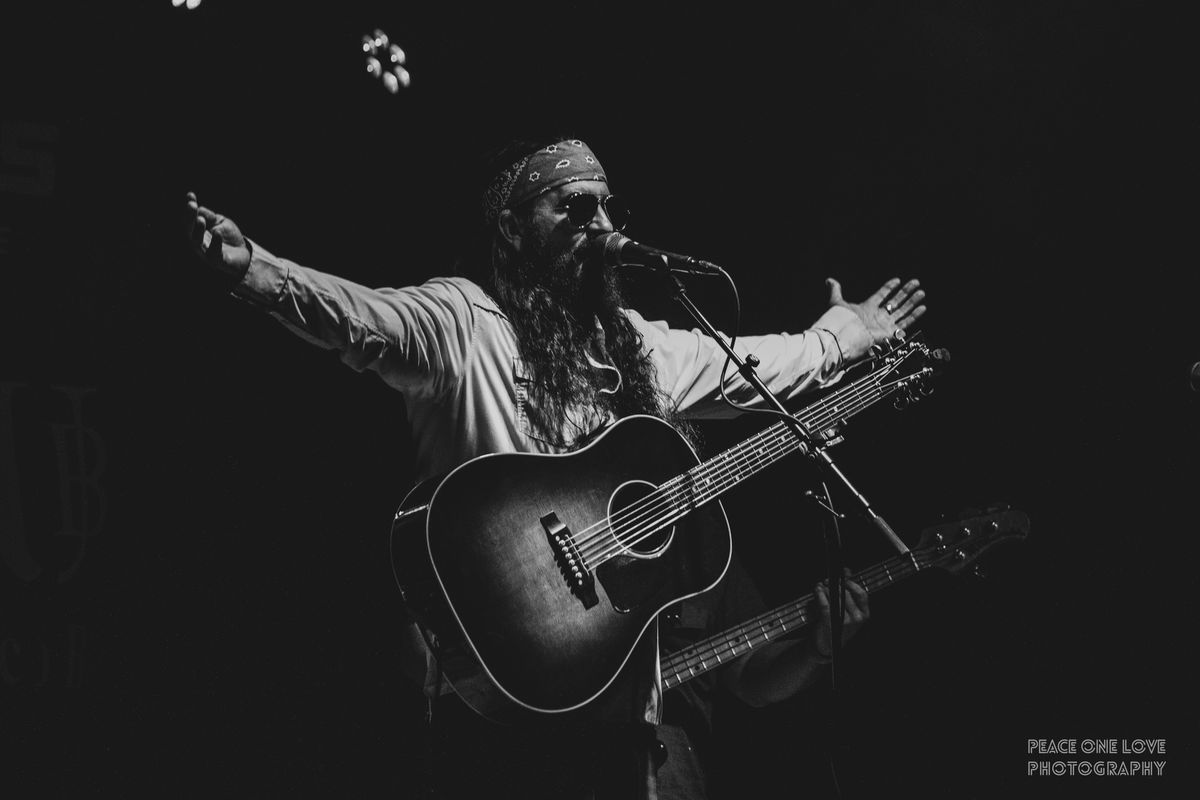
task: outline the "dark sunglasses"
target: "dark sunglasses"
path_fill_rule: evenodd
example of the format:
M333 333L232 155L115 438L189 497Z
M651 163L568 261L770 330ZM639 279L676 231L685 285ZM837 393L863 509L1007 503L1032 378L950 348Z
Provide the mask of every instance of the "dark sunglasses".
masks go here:
M630 215L628 207L622 199L614 195L601 196L588 193L576 193L566 197L560 208L565 210L568 222L575 227L583 228L589 225L595 217L597 208L603 208L615 231L622 231L628 222Z

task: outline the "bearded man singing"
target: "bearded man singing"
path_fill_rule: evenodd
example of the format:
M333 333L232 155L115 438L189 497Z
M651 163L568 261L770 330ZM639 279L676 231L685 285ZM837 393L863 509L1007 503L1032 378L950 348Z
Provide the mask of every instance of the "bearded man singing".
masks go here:
M186 211L189 242L198 259L234 277L234 294L260 307L306 340L337 352L354 370L371 370L403 395L420 479L439 476L478 456L499 453L564 453L581 447L616 420L638 413L660 417L692 437L685 417L733 415L720 396L725 353L711 337L646 320L623 303L614 273L600 264L591 240L624 227L629 215L625 202L610 191L608 174L591 148L579 139L554 137L511 144L497 153L481 201L479 235L450 277L434 278L418 286L373 289L274 255L188 193ZM595 798L705 797L704 778L693 735L663 720L664 700L658 678L658 621L650 625L623 669L625 688L570 725L502 726L481 718L458 701L414 623L404 629L410 671L436 706L429 731L433 752L433 790L436 797ZM829 309L800 332L739 337L740 350L756 354L759 378L783 401L838 380L848 365L911 325L926 311L918 281L889 281L862 303L847 303L831 278ZM720 668L719 685L756 707L787 698L816 681L831 649L827 599L818 586L824 612L811 636L775 642ZM695 600L734 603L743 620L762 608L756 592L730 582L744 580L735 563L718 586ZM867 617L866 593L854 582L846 582L844 636L850 637ZM761 398L733 369L725 379L725 394L743 405Z

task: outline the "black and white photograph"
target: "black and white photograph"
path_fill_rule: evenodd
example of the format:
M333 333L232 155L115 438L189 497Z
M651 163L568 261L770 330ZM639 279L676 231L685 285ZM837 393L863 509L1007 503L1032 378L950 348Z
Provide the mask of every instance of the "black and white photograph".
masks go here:
M823 800L1197 797L1200 755L1193 562L1200 530L1200 276L1194 251L1199 123L1191 29L1174 7L1107 0L854 2L785 5L144 0L121 3L9 3L0 14L0 790L5 797L392 798L419 800Z

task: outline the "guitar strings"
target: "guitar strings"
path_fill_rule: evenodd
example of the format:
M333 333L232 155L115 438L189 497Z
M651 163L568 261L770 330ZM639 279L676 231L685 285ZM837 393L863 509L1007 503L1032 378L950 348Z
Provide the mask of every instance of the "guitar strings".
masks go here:
M707 662L715 660L720 664L729 659L737 658L757 646L771 640L771 634L789 633L809 625L808 610L816 594L811 592L794 601L774 610L761 614L723 634L698 642L664 658L661 670L664 684L668 689L671 679L683 683L682 674L687 672L691 678L697 675L695 664L699 666L700 674L716 667ZM929 567L938 560L931 547L924 551L912 553L912 558L898 556L866 569L849 578L862 585L869 595ZM738 653L738 646L745 648Z
M638 525L646 522L645 513L656 513L665 505L668 510L676 508L672 515L648 520L652 527L648 530L643 528L630 543L615 535L618 528L629 523L630 513L620 514L610 519L608 532L616 542L615 547L609 545L606 553L607 539L603 530L591 536L593 542L602 540L599 551L594 547L582 557L587 567L591 568L590 560L598 557L597 565L643 540L663 527L729 487L720 485L715 492L706 486L707 496L702 492L697 495L694 489L681 491L684 484L691 485L694 481L694 469L669 481L642 501L622 510L642 517L631 524ZM749 475L741 469L754 461L769 463L799 448L799 444L785 427L785 423L777 423L743 445L721 454L700 467L714 472L719 481L734 475L730 487ZM859 381L860 385L854 388L859 397L845 408L836 408L832 417L825 413L810 413L811 418L826 416L831 421L855 412L877 399L862 399L864 385L882 376L869 376ZM686 507L677 508L680 496L686 492L693 498ZM769 440L768 447L748 447L754 440ZM889 393L882 390L899 385L895 383L887 386L865 387L879 390L881 397ZM594 525L579 534L577 541L587 541L587 533L598 526ZM730 453L738 452L737 458L730 458ZM718 464L722 469L714 470Z
M664 511L673 511L683 514L705 501L705 494L723 491L732 484L744 468L755 461L771 461L800 446L789 432L780 437L780 429L773 428L740 446L736 452L726 453L701 466L700 472L710 474L701 490L696 490L696 468L663 484L640 501L628 506L606 520L581 532L582 550L588 562L598 558L597 564L644 538L640 536L631 541L626 541L625 533L637 530L638 526L648 524L658 529L668 522L670 518L653 516ZM591 535L587 535L595 529L600 529Z
M772 460L778 458L782 451L796 450L800 446L788 431L784 423L777 423L741 445L725 452L694 468L684 475L668 481L661 488L677 495L685 488L684 484L693 484L696 472L707 472L713 475L704 489L710 489L713 484L733 474L736 480L745 477L734 471L755 460ZM870 376L853 385L853 392L848 391L837 397L837 402L828 402L822 405L829 406L831 410L821 407L812 409L801 423L810 428L821 429L839 418L850 416L876 400L876 398L863 398L864 390L878 390L877 386L866 385L873 379L881 376ZM728 487L719 486L718 492ZM858 397L848 397L852 393Z
M769 463L799 448L799 444L781 421L746 442L665 483L654 492L609 518L581 531L575 538L585 566L590 569L629 548L748 476L743 471L746 464ZM885 376L873 375L861 379L837 395L822 402L808 414L807 427L818 430L840 418L845 418L892 392L899 386L899 382L883 385L877 383ZM696 469L713 474L713 478L698 494L694 488ZM691 497L690 502L667 516L647 519L647 515L676 508L682 496ZM627 540L623 533L634 533L633 540ZM651 529L633 527L651 524ZM864 397L873 392L879 397ZM717 490L713 491L712 483L718 483ZM616 545L608 543L610 535ZM734 479L724 486L731 475Z
M611 542L601 534L593 539L599 542L599 551L593 550L588 557L598 557L597 564L625 551L669 524L684 516L692 510L733 485L748 474L742 470L755 463L769 463L797 449L799 445L790 434L784 434L767 445L740 455L721 464L720 469L714 472L715 479L699 493L693 488L694 476L672 481L647 498L654 498L653 504L643 504L636 519L623 518L607 532L612 538Z
M772 449L767 451L768 458L781 457L780 444L792 443L794 449L800 446L781 422L761 432L747 441L668 481L642 500L627 507L608 519L599 522L581 531L575 538L576 543L586 548L589 541L606 540L605 533L610 533L629 521L630 516L654 512L653 504L662 505L664 501L669 505L677 500L681 484L693 482L695 469L713 472L716 479L723 479L732 472L731 467L740 468L765 450L760 445L750 446L756 442L768 442ZM876 400L862 401L863 390L878 389L872 384L882 379L883 375L869 375L846 387L835 396L819 403L809 414L808 427L823 426L839 418L851 415ZM616 552L624 550L626 546L618 540ZM594 548L584 559L598 555ZM834 401L848 400L844 408ZM608 524L608 531L600 530L594 535L589 535ZM833 407L831 413L821 406ZM848 398L855 393L858 397ZM723 473L716 468L723 467Z
M663 658L661 668L665 688L672 688L723 663L721 656L736 658L761 644L771 640L771 633L779 634L778 627L785 633L795 632L797 619L801 628L810 623L806 615L815 593L809 593L801 598L770 611L765 612L726 632L695 643ZM868 594L872 594L935 565L949 555L950 547L945 544L933 544L893 557L863 570L849 578L861 584ZM793 630L787 631L787 624L792 624ZM732 641L737 636L741 641Z
M641 503L633 505L630 510L640 517L632 524L650 523L651 529L638 531L630 543L635 544L727 488L722 482L732 474L734 479L727 484L734 485L749 475L740 470L753 461L770 463L799 447L781 423L756 438L768 441L769 447L757 446L752 451L748 445L741 448L738 457L730 458L728 452L701 466L712 473L719 465L724 471L716 471L716 481L710 481L699 494L693 488L695 468L680 479L667 482L657 494L650 495ZM587 557L600 559L597 563L627 550L630 542L614 537L615 546L588 549ZM631 514L627 513L610 530L610 534L618 531L623 525L631 531L630 520ZM662 510L664 504L668 510L674 507L675 511L668 516L647 520L646 516ZM837 408L835 418L857 410L849 404L846 408ZM682 495L691 499L686 507L678 507ZM867 404L860 399L856 406L863 407ZM882 397L890 392L880 391ZM894 388L895 384L890 384L887 388Z
M797 619L801 628L809 623L807 611L815 593L810 593L797 600L753 618L725 633L703 640L665 657L661 669L665 687L671 688L670 681L675 680L676 686L723 663L721 655L736 658L770 639L770 633L787 632L788 621L795 629ZM932 566L946 557L948 547L940 545L930 545L904 555L898 555L864 570L851 578L862 585L868 594L875 593ZM733 637L740 637L744 642L736 643L732 642ZM739 644L745 645L742 651L737 650ZM717 664L709 664L708 660L716 660ZM688 679L683 677L684 671L689 673Z

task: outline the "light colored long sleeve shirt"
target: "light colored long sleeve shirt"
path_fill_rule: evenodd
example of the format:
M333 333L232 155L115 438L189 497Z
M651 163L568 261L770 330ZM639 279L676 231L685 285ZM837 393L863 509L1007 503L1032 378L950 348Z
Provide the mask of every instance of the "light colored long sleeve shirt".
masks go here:
M579 436L537 429L537 415L530 413L530 376L522 361L513 328L492 298L466 278L436 278L416 287L374 289L279 258L255 243L250 267L234 294L262 307L298 335L321 347L338 351L343 362L359 371L371 370L403 394L416 449L417 475L422 479L442 474L480 454L517 452L551 453L567 451ZM660 383L681 414L702 419L736 414L720 399L720 378L727 354L702 331L671 329L665 323L647 321L635 310L625 312L643 338ZM755 371L773 394L786 401L812 387L827 385L841 377L841 355L831 330L840 329L853 311L833 306L808 331L738 337L739 353L752 353L761 361ZM746 406L761 403L759 395L734 368L726 373L725 390L731 399Z

